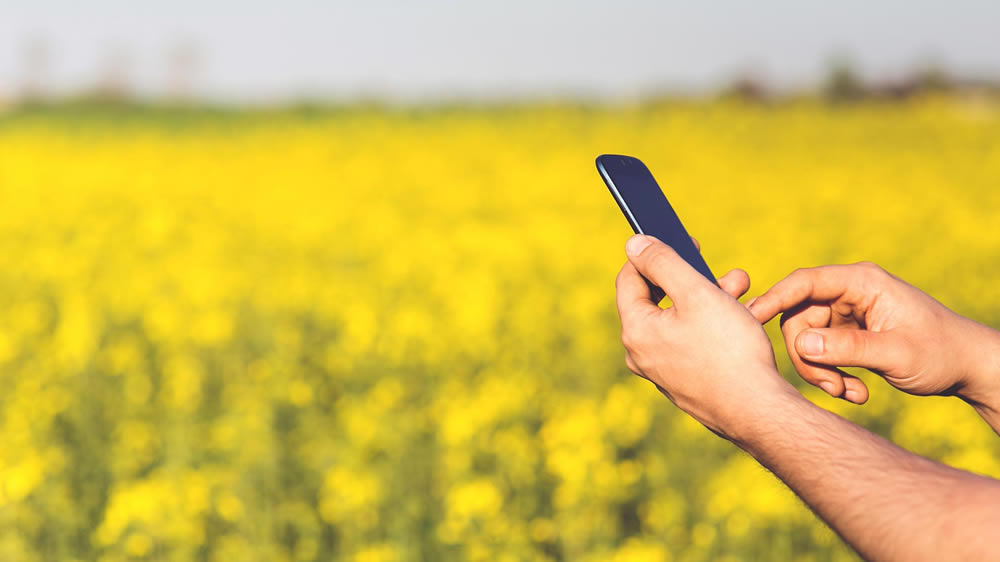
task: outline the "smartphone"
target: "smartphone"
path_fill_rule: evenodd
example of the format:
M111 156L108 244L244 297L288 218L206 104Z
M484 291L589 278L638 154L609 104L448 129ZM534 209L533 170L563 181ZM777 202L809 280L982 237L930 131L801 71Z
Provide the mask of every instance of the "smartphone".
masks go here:
M639 159L630 156L605 154L596 158L596 166L603 180L635 233L653 236L671 247L691 266L714 284L718 285L717 281L649 170ZM651 289L654 302L659 302L665 295L663 290L646 280Z

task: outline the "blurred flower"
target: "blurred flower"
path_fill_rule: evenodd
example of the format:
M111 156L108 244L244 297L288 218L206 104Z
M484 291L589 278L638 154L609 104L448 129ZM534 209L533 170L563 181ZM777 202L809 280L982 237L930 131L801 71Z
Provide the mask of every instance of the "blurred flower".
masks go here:
M611 149L638 155L647 162L717 273L744 266L759 292L798 266L871 259L978 321L1000 325L1000 240L994 234L1000 205L1000 108L953 98L915 98L902 105L866 104L833 108L808 102L764 107L727 101L608 109L570 106L423 110L340 109L326 113L133 110L108 116L87 108L5 115L0 125L0 497L0 560L537 560L849 560L851 552L772 476L624 369L613 285L629 230L592 167L593 156ZM856 408L805 388L807 396L915 451L1000 477L1000 442L975 413L957 400L906 397L863 374L873 389L870 403ZM779 366L794 380L786 357L778 353Z

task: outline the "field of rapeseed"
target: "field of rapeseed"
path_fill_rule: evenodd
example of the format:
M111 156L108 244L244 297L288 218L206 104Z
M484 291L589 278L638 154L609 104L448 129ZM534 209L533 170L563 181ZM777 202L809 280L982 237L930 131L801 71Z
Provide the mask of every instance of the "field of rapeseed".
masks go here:
M623 366L612 287L629 230L595 171L592 158L602 152L631 153L647 161L718 275L735 266L749 271L755 296L796 267L870 259L977 320L1000 326L1000 105L929 98L904 104L746 106L722 101L609 108L546 106L501 109L353 110L232 114L40 111L0 117L0 560L651 560L851 560L853 555L762 468L683 414ZM803 387L808 397L922 454L1000 478L1000 441L970 409L956 399L910 398L863 374L873 389L869 404L854 407ZM773 325L780 367L794 378Z

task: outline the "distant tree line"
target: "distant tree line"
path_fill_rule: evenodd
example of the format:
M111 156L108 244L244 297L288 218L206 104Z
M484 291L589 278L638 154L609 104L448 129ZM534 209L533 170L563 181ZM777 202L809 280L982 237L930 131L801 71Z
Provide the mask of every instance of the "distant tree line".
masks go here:
M109 48L95 74L95 80L82 89L70 92L53 93L49 81L52 53L47 43L39 37L26 42L21 52L22 70L20 78L9 88L0 87L0 106L45 106L202 105L195 93L195 84L202 57L197 45L189 39L179 40L166 53L164 60L164 79L158 92L144 96L137 95L133 81L133 59L129 50L120 45ZM866 77L848 57L840 57L830 63L823 79L814 87L794 89L776 87L760 74L750 73L740 74L720 90L721 97L756 103L773 103L802 98L821 98L833 104L848 104L870 100L899 101L926 94L953 93L1000 97L1000 77L976 79L960 78L950 73L941 65L929 64L917 67L898 77ZM668 91L645 97L648 103L666 102L692 96ZM330 105L329 99L293 100L289 105L298 106L304 104L324 108ZM379 102L377 96L354 100L351 105ZM4 100L4 90L12 96Z
M761 77L749 74L739 76L723 89L721 96L755 102L777 101L809 95L818 96L832 104L846 104L870 100L901 101L920 95L950 93L980 94L994 96L1000 95L1000 80L957 78L937 64L918 67L898 78L866 79L849 59L836 59L829 67L818 89L811 92L793 91L781 91L772 87Z

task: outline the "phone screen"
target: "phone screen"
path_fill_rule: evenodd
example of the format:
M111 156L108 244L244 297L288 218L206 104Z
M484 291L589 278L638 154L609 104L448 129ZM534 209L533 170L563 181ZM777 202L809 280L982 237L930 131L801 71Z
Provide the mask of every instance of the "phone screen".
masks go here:
M652 236L669 245L691 266L713 283L717 284L716 278L704 260L647 167L637 158L619 155L602 155L597 158L597 167L601 175L632 228L634 232Z

